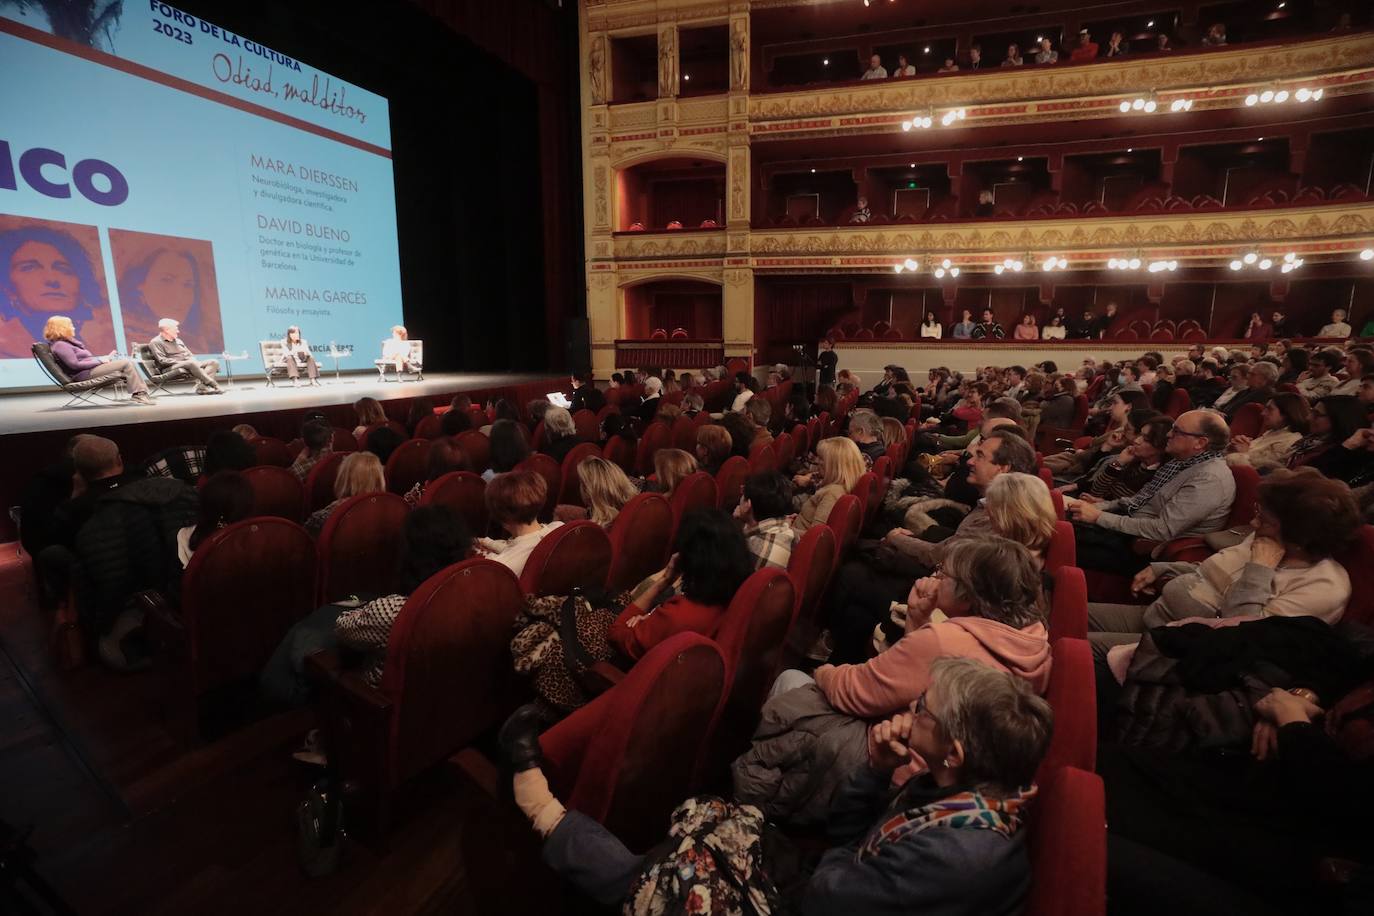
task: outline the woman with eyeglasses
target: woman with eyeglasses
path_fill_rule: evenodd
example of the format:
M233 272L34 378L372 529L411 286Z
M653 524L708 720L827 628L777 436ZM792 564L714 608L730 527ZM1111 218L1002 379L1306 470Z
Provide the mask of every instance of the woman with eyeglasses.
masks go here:
M1369 426L1364 404L1354 397L1333 395L1319 399L1312 406L1310 431L1294 445L1287 459L1287 467L1291 469L1310 466L1316 468L1328 476L1341 478L1350 456L1340 454L1342 443L1352 440L1360 430Z
M544 774L536 714L527 706L502 727L499 739L514 768L514 799L544 842L542 856L546 864L600 904L638 913L674 912L688 896L713 912L758 912L742 898L766 901L772 912L794 912L809 916L907 912L967 914L1020 911L1032 878L1024 834L1026 803L1034 795L1033 780L1049 744L1054 719L1050 707L1020 679L966 658L941 658L932 663L927 686L902 712L869 728L861 762L840 788L828 810L827 830L836 845L783 893L773 883L772 876L797 873L798 866L773 855L780 845L763 842L763 819L757 810L706 797L685 800L673 814L673 838L644 856L634 854L603 825L555 799ZM894 771L910 766L920 771L893 795L891 788Z
M1308 467L1297 471L1277 470L1261 481L1253 534L1237 545L1222 550L1201 563L1152 562L1135 575L1131 586L1134 594L1156 596L1149 605L1089 604L1090 639L1098 656L1103 659L1112 646L1138 642L1144 630L1189 618L1225 618L1312 615L1334 626L1342 618L1351 593L1350 575L1333 557L1355 536L1361 519L1349 487Z

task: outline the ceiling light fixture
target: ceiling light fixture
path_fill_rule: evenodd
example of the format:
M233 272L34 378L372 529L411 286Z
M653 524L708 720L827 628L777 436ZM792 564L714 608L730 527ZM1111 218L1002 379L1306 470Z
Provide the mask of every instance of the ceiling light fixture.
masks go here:
M1366 248L1361 251L1359 255L1360 259L1366 261L1374 260L1374 248Z

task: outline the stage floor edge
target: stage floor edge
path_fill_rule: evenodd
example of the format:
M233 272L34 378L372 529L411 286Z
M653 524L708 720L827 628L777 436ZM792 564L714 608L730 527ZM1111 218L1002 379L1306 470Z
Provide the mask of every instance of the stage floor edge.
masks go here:
M55 388L43 391L0 395L0 436L69 430L75 432L138 424L219 417L242 416L247 423L253 414L347 405L365 396L384 401L429 397L446 401L455 394L506 388L526 388L542 379L549 382L548 392L566 387L566 377L544 373L427 373L423 381L380 382L374 373L355 373L338 379L321 377L321 386L292 387L289 380L268 388L260 376L237 379L222 395L195 395L190 384L175 385L157 396L155 407L141 407L125 401L111 402L101 399L64 408L69 396Z

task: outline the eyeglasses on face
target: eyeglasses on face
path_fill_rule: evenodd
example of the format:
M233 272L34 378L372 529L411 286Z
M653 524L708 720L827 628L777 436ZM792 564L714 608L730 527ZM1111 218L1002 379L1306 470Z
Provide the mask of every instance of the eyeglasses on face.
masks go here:
M1207 433L1193 432L1181 429L1176 423L1169 428L1168 436L1188 436L1202 438L1207 438Z

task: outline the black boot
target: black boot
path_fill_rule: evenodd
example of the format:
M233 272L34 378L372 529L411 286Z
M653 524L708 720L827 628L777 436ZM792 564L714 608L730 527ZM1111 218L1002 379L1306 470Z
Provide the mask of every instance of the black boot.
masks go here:
M542 752L539 741L539 736L544 727L543 715L535 704L527 704L517 709L499 729L497 737L498 743L515 773L540 767L542 762Z

